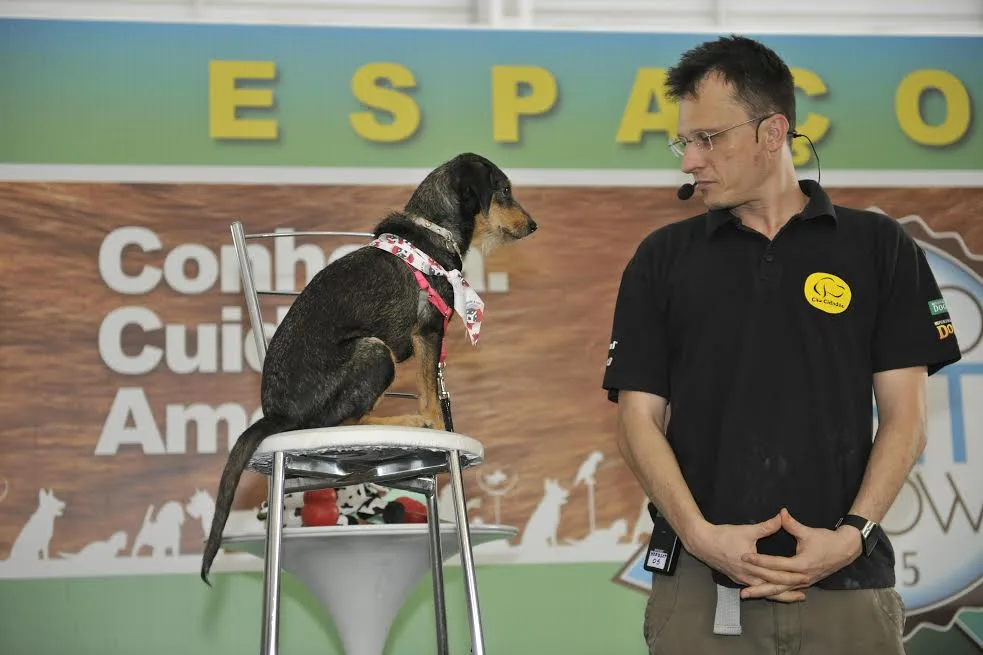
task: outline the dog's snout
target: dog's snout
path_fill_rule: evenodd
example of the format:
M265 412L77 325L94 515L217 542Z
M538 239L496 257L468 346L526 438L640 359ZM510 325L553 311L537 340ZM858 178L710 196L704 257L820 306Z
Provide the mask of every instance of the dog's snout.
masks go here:
M530 234L534 232L538 229L538 226L536 222L531 218L532 217L528 218L528 230Z

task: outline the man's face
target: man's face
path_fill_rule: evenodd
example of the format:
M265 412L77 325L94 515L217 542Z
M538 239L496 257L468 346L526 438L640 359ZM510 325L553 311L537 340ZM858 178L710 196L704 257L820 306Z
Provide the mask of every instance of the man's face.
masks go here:
M709 75L701 82L693 95L680 99L678 135L689 140L682 157L682 171L693 176L698 183L697 189L709 209L734 207L753 199L754 192L761 184L766 175L768 156L762 139L755 139L759 121L733 98L731 86L716 75ZM711 137L711 149L704 148L699 137L700 133L711 135L722 130L729 130Z

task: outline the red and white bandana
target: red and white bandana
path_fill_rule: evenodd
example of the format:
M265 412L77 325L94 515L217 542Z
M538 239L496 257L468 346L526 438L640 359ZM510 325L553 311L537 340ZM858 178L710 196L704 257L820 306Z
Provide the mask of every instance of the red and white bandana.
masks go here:
M440 275L446 277L451 283L454 293L454 311L461 316L472 345L477 345L483 313L484 304L476 292L464 278L462 272L456 269L447 271L431 257L406 240L393 234L384 233L371 242L370 246L379 248L400 257L409 265L428 275Z

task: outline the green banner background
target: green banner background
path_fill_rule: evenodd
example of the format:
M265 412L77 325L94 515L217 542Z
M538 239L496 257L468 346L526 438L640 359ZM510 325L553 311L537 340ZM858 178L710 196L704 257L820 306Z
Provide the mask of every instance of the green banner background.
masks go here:
M0 20L0 162L43 164L116 164L357 167L428 167L462 150L480 151L504 166L540 169L674 169L679 165L664 145L676 122L673 107L659 102L661 74L683 50L710 36L701 34L354 28ZM824 170L983 170L983 136L976 127L983 84L983 38L966 37L762 35L795 70L799 85L799 129L815 140ZM809 160L808 144L801 139L795 143L798 164ZM235 102L266 107L233 107Z

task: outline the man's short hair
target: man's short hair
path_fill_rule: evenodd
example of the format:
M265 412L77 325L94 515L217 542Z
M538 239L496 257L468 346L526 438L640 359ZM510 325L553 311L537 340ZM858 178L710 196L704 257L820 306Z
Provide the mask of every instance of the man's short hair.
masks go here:
M795 93L792 73L782 59L771 49L756 40L734 35L703 43L685 52L675 66L669 69L667 80L667 94L671 100L677 101L694 93L705 77L710 74L718 74L733 86L736 100L746 107L752 119L776 112L785 115L790 124L790 131L795 129L796 123Z

